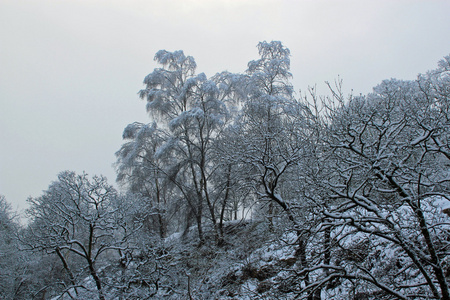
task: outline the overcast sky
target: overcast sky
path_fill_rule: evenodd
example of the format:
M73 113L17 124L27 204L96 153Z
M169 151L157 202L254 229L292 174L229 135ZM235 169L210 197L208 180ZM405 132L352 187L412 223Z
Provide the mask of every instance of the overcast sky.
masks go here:
M344 90L366 94L384 78L415 79L417 74L435 68L438 60L450 53L450 1L344 0L248 0L130 0L124 1L104 0L29 0L0 0L0 192L15 209L25 209L28 196L38 197L63 169L105 175L112 184L115 180L114 154L122 144L121 134L125 126L135 121L148 122L144 103L136 94L142 87L143 78L157 66L153 60L154 54L161 49L172 51L180 49L197 60L198 71L210 76L221 71L244 72L249 61L258 58L256 46L259 41L281 40L291 51L291 70L294 76L293 83L296 91L315 84L324 91L324 81L332 81L339 76L344 80Z

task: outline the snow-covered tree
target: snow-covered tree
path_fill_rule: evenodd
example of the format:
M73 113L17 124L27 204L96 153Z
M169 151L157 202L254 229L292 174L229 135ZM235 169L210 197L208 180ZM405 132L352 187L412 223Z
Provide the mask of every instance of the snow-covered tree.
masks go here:
M165 177L162 170L164 164L170 164L170 161L163 161L155 157L155 153L165 140L164 132L157 129L156 123L148 124L137 123L135 122L126 127L123 134L123 138L126 142L116 154L118 159L116 164L118 173L117 181L129 191L141 195L140 200L147 200L145 205L141 207L141 214L145 215L145 227L150 231L155 231L159 234L160 238L165 238L167 234L168 216L172 216L175 212L170 208L174 204L170 201L169 197L173 199L177 197L168 183L171 183Z
M291 184L296 185L292 181L308 148L309 125L310 111L301 103L295 100L293 96L293 89L289 81L291 77L289 70L290 66L289 49L285 48L280 42L260 42L258 48L261 58L248 63L246 89L248 98L244 104L240 119L234 128L233 149L236 159L246 171L248 180L253 181L258 200L267 201L269 218L274 212L275 207L282 210L293 224L297 222L294 211L296 196Z
M181 51L156 53L155 60L163 66L156 69L145 78L145 87L140 93L152 118L150 124L133 123L123 132L126 142L118 153L119 180L131 190L152 199L147 211L178 225L180 218L167 217L174 207L184 207L195 218L203 251L208 247L204 231L205 219L209 220L217 241L226 248L231 245L221 243L227 235L225 220L234 218L251 204L252 217L265 219L260 228L270 228L263 235L279 239L293 256L270 264L271 270L283 270L276 276L271 272L261 275L264 266L229 273L228 281L245 281L245 277L263 279L258 292L269 297L317 299L449 299L448 279L450 273L448 252L449 228L449 138L450 57L439 62L439 68L422 75L415 81L385 80L366 96L344 98L339 80L330 97L319 98L311 88L312 105L308 104L308 98L295 99L291 83L289 52L280 42L262 42L258 44L260 59L251 61L245 74L219 73L210 78L195 72L196 62ZM201 285L199 277L209 272L196 270L186 277ZM189 258L182 258L189 269ZM198 295L188 288L187 295ZM208 265L209 261L198 258L203 264Z
M9 203L3 195L0 195L0 298L5 299L13 299L19 296L24 277L24 273L26 269L26 264L20 252L18 251L20 247L17 239L17 235L20 229L19 225Z
M208 80L204 73L195 74L196 64L193 58L185 55L182 51L169 52L161 49L156 55L155 60L164 67L158 68L144 78L145 89L140 91L140 96L148 102L147 109L159 129L163 133L164 139L153 152L152 157L153 161L157 160L164 161L164 165L158 167L159 174L163 174L165 179L177 187L188 207L195 217L197 224L199 239L203 242L203 225L204 209L206 209L217 236L220 240L217 222L217 202L219 198L215 194L215 188L210 184L213 173L217 170L213 163L211 154L214 140L220 133L227 122L229 114L228 105L230 90L229 83L233 81L225 78L230 76L223 72Z
M234 136L229 140L231 156L241 171L241 176L253 190L254 198L260 209L253 214L256 218L260 213L268 219L271 228L282 227L283 222L291 232L295 232L296 256L302 267L307 267L307 247L309 240L311 223L315 222L315 218L311 218L313 206L303 197L304 175L303 168L311 164L314 125L313 121L314 116L308 106L294 98L292 86L290 80L292 76L290 72L290 51L278 41L258 43L260 59L249 62L246 80L246 98L239 120L231 130ZM307 285L310 281L306 276L304 280Z
M333 107L329 105L325 142L328 148L322 168L327 168L328 179L317 183L317 190L325 190L322 209L324 220L319 238L326 242L316 265L305 270L303 274L309 274L316 279L306 290L310 291L326 286L329 297L337 297L337 288L346 290L349 296L382 299L394 298L403 299L419 298L450 299L448 283L448 258L449 220L445 212L450 203L449 184L449 125L448 119L449 95L449 58L442 60L438 69L419 76L417 81L385 80L368 96L352 97L345 103L339 92L334 92L338 104Z
M105 299L104 290L104 281L99 274L99 269L102 265L102 260L116 253L115 257L119 258L127 248L127 240L133 231L133 224L126 224L123 216L130 208L123 206L129 203L121 200L114 188L108 184L106 178L97 176L90 178L85 174L78 175L73 172L66 171L58 174L58 180L52 183L42 196L28 199L30 206L26 213L30 218L30 223L22 238L22 242L28 250L42 250L49 254L56 254L69 278L69 286L66 290L67 293L78 293L77 288L83 287L81 279L76 277L78 270L86 269L94 281L98 294L99 299Z

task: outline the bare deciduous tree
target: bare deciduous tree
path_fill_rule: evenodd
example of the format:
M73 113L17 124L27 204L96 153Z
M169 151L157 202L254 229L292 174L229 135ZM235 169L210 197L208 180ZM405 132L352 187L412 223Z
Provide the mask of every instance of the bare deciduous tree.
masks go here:
M123 206L128 202L121 201L115 189L107 183L106 178L95 176L89 179L87 174L78 175L73 172L66 171L58 174L58 180L52 183L42 196L28 199L30 206L27 212L31 222L22 240L29 250L43 250L57 255L68 275L72 286L76 288L81 283L76 281L72 266L73 256L78 257L93 279L98 292L99 299L105 299L103 289L104 285L99 273L99 264L102 258L106 258L111 251L121 254L126 250L128 237L134 231L124 221L123 217L128 208Z

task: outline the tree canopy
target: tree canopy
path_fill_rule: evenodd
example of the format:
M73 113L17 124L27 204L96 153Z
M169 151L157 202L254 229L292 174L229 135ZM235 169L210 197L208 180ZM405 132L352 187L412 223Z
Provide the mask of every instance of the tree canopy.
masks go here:
M383 299L450 299L449 217L450 213L450 56L443 58L434 70L418 75L416 80L385 79L367 95L344 94L341 81L330 87L329 95L317 95L312 88L307 95L296 96L291 82L290 51L280 41L264 42L257 44L259 58L250 61L243 73L220 72L210 77L198 72L195 60L181 51L158 51L154 59L158 67L146 76L138 96L146 102L149 123L131 123L123 130L123 146L116 152L119 192L102 177L63 171L41 196L29 199L29 225L22 227L15 223L6 200L0 197L0 264L11 272L0 275L0 296L7 298L47 297L117 299ZM45 262L49 267L47 280L28 277L20 274L26 267L40 273L30 261ZM30 255L14 254L16 249L22 250ZM5 258L14 255L16 262Z

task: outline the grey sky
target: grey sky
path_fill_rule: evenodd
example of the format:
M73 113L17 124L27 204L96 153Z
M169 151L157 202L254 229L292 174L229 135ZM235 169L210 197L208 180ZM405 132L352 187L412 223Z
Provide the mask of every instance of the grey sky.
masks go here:
M307 86L317 84L320 90L324 90L324 80L332 81L339 75L344 81L344 88L355 93L367 93L382 80L387 78L414 79L418 73L435 68L437 61L450 53L450 1L336 0L332 1L308 0L287 1L273 0L176 0L131 0L125 1L104 0L29 0L0 0L0 191L15 208L24 209L27 196L39 196L60 171L69 170L91 174L104 174L112 184L116 177L112 165L115 160L114 153L120 148L122 131L126 125L135 121L146 122L145 103L138 99L137 93L142 87L142 79L157 66L152 59L159 49L180 50L195 57L199 71L210 76L219 71L243 72L248 61L258 58L256 46L259 41L281 40L292 52L291 65L295 90L305 90Z

